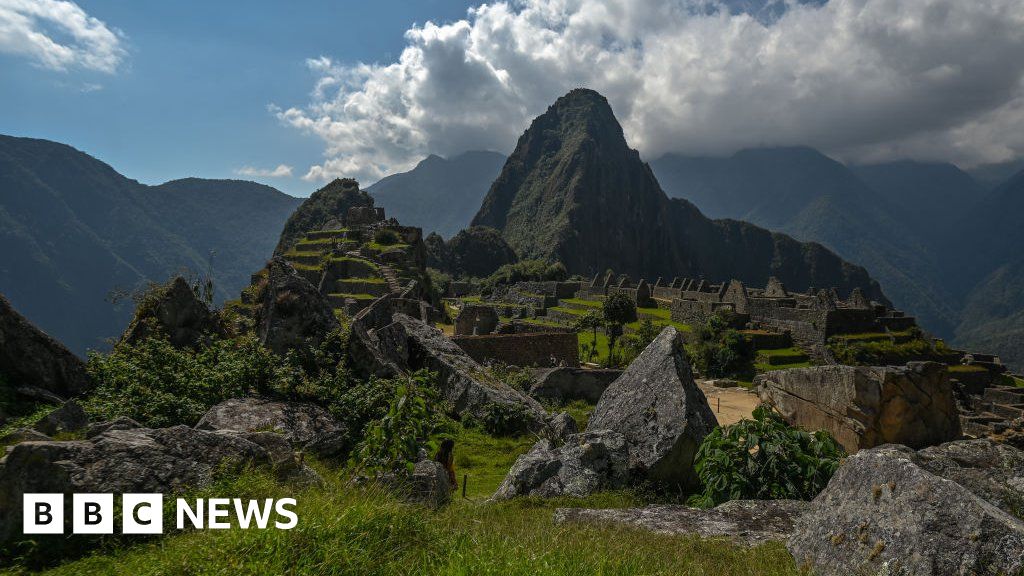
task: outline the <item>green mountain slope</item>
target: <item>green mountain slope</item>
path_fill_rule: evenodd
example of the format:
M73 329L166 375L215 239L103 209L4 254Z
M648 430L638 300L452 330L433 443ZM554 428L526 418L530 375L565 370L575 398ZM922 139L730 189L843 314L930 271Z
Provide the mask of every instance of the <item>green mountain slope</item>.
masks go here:
M792 238L734 220L710 220L687 200L667 198L650 169L628 145L607 101L594 91L579 89L562 97L530 125L489 191L472 224L497 228L521 257L559 259L572 273L593 274L609 268L638 277L704 276L715 281L734 277L758 286L772 274L795 289L836 285L843 292L859 286L873 298L884 300L880 288L861 267L847 263L820 245L798 242Z
M130 290L182 270L205 274L212 267L218 299L233 297L271 254L281 226L300 200L258 183L192 179L174 181L158 186L146 186L118 174L113 168L69 146L44 140L0 136L0 290L22 314L78 353L104 345L104 339L117 336L129 320L131 305L113 306L107 299L113 289Z

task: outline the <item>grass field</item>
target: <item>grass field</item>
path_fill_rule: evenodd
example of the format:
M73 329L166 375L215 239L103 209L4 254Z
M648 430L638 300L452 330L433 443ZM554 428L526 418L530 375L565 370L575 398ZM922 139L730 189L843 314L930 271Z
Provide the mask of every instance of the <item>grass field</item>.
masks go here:
M107 545L96 550L92 555L50 570L49 574L82 576L103 575L245 575L268 574L313 575L567 575L798 575L785 548L777 543L746 550L721 540L704 540L694 537L661 535L624 527L553 524L553 510L559 506L617 507L643 505L638 496L629 492L602 493L583 499L520 499L491 505L483 500L492 493L515 458L533 443L533 438L499 439L474 431L462 431L456 442L456 465L460 480L465 472L471 475L467 500L458 496L450 506L438 511L404 503L376 488L353 487L347 474L315 463L327 485L298 491L281 486L264 474L250 473L207 489L202 495L248 498L295 497L300 524L294 530L213 530L178 533L134 545Z

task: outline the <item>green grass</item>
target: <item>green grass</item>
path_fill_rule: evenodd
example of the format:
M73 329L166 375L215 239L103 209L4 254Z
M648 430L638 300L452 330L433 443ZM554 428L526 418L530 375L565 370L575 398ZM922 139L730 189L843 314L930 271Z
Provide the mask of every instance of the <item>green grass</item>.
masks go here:
M955 365L947 367L948 372L953 373L970 373L985 372L988 370L982 366L970 365Z
M642 317L648 317L654 320L658 320L671 321L671 312L669 309L661 308L637 308L638 314Z
M597 352L591 361L598 363L602 365L606 365L609 357L609 341L608 336L604 333L598 330L596 339L597 345ZM583 346L593 344L594 340L594 335L592 330L586 330L577 333L581 361L588 361L583 352Z
M547 309L550 311L555 311L565 313L574 316L582 316L588 313L586 310L558 306Z
M357 258L349 256L340 256L336 257L332 257L330 261L335 263L342 262L357 262L366 265L374 270L379 270L379 265L369 260L361 258Z
M351 298L357 300L372 300L378 297L370 294L354 293L332 293L328 295L334 297L347 298Z
M604 302L593 300L587 300L575 298L571 298L569 299L561 299L560 302L592 308L602 308Z
M339 279L337 282L345 284L350 283L360 283L379 284L383 284L387 281L381 277L350 277L348 278Z
M212 530L183 532L145 541L109 543L94 550L91 555L50 570L51 575L219 575L223 574L358 575L402 575L407 574L531 576L563 574L777 576L800 574L782 544L770 544L749 550L722 540L706 540L693 536L668 536L616 525L555 525L552 516L556 507L604 508L641 506L646 503L637 494L627 491L596 494L586 498L520 499L499 503L486 503L517 456L532 446L534 438L494 438L475 430L462 430L456 435L455 463L459 481L469 474L467 500L456 493L452 504L438 511L401 502L379 488L353 486L349 475L313 462L326 481L326 486L298 489L281 486L265 474L253 472L219 483L195 496L210 497L266 498L295 497L299 524L294 530ZM566 408L578 418L590 412L587 404L573 404Z
M375 242L369 242L365 246L370 249L381 253L394 251L403 250L409 247L409 245L401 243L391 244L382 244Z
M23 408L17 416L9 415L8 419L0 428L0 438L10 433L19 428L30 428L43 417L51 411L55 409L55 405L43 403L29 403L19 407ZM8 444L0 443L0 456L1 458L7 445Z

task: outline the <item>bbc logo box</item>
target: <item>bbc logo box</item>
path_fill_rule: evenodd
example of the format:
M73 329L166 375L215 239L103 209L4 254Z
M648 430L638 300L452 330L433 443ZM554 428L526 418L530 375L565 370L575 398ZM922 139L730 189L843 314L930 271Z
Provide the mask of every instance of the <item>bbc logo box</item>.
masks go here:
M113 534L116 514L113 494L84 493L71 495L71 531L75 534ZM58 493L26 493L23 497L23 534L63 534L65 530L65 495ZM121 522L121 532L125 534L159 534L163 532L163 496L159 494L129 494L122 495Z

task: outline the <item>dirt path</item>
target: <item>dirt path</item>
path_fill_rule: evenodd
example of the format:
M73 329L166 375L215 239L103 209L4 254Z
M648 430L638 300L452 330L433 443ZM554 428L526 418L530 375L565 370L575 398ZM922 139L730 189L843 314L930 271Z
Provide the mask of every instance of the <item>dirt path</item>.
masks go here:
M698 385L705 394L709 404L720 425L728 425L745 418L750 419L754 408L759 404L758 396L753 392L741 387L729 388L717 388L709 385L702 381L698 381Z

